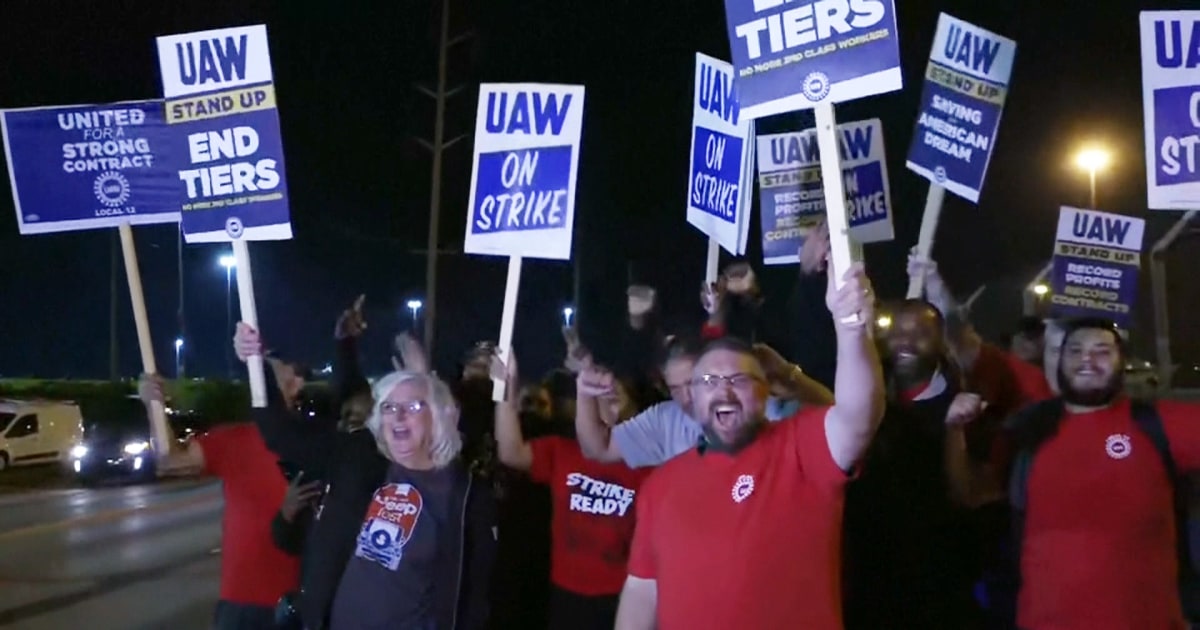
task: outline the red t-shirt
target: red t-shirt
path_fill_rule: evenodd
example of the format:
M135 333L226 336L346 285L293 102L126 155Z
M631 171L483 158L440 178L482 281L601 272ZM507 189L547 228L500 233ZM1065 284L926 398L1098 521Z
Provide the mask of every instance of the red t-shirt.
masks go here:
M1134 423L1127 399L1107 409L1085 414L1066 414L1056 435L1040 446L1030 471L1022 553L1022 588L1019 598L1019 627L1041 630L1181 630L1185 628L1178 599L1176 543L1172 488L1157 450ZM1157 404L1179 473L1200 470L1200 405L1160 400Z
M287 488L287 483L278 467L278 457L267 449L257 428L253 424L244 423L218 427L196 438L204 454L206 473L222 479L225 506L222 521L222 566L220 598L234 603L274 607L282 595L297 588L299 581L299 560L278 549L271 538L271 523L283 501Z
M999 347L989 344L983 344L968 376L967 389L978 394L989 404L984 418L968 426L967 435L970 443L990 442L979 447L986 450L988 460L997 470L1007 471L1014 454L1010 440L1000 430L1000 425L1010 416L1030 404L1054 397L1041 368L1025 362Z
M626 568L635 522L635 497L650 469L633 470L622 464L602 464L585 459L577 442L562 437L545 437L531 441L532 454L531 479L550 486L553 499L551 573L552 582L562 589L582 595L616 595L621 591L626 575Z
M826 407L806 408L787 420L768 425L753 443L735 455L709 451L702 455L695 449L674 458L655 471L643 487L629 567L631 576L657 581L657 623L661 630L793 629L838 630L842 628L840 581L841 532L844 491L848 477L831 457L824 429Z

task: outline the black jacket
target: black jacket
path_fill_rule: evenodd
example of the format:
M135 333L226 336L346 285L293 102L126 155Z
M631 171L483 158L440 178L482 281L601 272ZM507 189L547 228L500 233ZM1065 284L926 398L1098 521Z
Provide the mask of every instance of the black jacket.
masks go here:
M296 416L286 408L271 370L267 369L268 406L252 413L266 445L280 457L303 468L307 478L324 480L327 488L304 550L303 571L298 610L306 628L326 629L334 598L374 492L385 482L389 461L380 454L374 437L367 429L345 434L328 422L313 422ZM453 463L458 472L452 513L464 515L448 540L459 540L453 561L445 564L443 572L437 578L440 601L435 606L444 627L454 630L475 630L487 627L490 580L496 545L496 518L493 494L488 484L476 482L460 462Z

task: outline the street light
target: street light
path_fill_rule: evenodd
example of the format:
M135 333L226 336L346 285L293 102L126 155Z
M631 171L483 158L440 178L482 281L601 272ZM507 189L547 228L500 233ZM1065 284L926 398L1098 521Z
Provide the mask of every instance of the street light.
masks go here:
M876 323L877 326L882 329L886 329L890 327L892 323L891 317L887 315L882 315L877 318Z
M226 315L227 313L226 331L232 331L233 326L232 321L232 303L231 294L232 272L236 265L236 258L232 255L221 255L218 261L220 266L225 269L226 277ZM226 348L226 357L227 377L233 378L232 348L230 344L224 344Z
M572 323L572 319L575 313L574 309L568 306L563 308L562 313L564 321L564 325L567 327L570 327Z
M411 312L414 332L417 324L419 310L424 306L421 300L413 299L407 301L406 306Z
M1077 166L1089 173L1090 205L1090 209L1096 209L1097 205L1096 196L1096 174L1108 166L1112 157L1109 152L1103 149L1094 147L1084 149L1077 154L1075 161Z
M1048 285L1044 283L1039 283L1033 287L1033 291L1039 298L1043 297L1049 293L1050 289Z
M175 355L175 370L176 378L180 378L181 366L181 352L184 344L184 340L178 336L174 341Z

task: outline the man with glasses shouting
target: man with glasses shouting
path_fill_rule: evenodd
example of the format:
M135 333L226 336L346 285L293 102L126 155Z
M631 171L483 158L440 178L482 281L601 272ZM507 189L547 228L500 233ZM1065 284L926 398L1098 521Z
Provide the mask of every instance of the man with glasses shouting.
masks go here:
M616 625L617 630L739 628L841 630L840 583L841 521L845 485L855 464L869 444L884 412L884 390L880 363L870 331L874 298L861 264L849 269L840 290L830 278L826 299L837 329L837 365L833 406L804 408L788 421L767 424L764 413L769 390L764 369L749 346L732 338L713 341L696 360L691 387L693 409L705 436L698 447L666 463L650 476L638 497L638 518Z

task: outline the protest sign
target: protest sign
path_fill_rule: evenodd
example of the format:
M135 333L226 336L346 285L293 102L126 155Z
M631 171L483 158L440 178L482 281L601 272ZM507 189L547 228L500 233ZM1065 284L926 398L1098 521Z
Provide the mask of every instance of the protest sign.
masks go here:
M282 143L265 25L258 25L159 37L157 45L168 124L174 127L173 134L179 153L187 158L181 161L176 180L185 238L189 243L252 240L282 240L292 238Z
M1141 49L1148 194L1148 204L1151 209L1172 210L1200 209L1200 11L1144 11L1140 15Z
M509 256L509 263L498 346L503 360L507 360L511 347L523 258L570 259L585 90L583 86L523 83L519 84L481 84L477 111L474 160L464 248L467 253ZM493 398L497 403L504 400L504 381L494 381Z
M1127 330L1132 322L1132 310L1136 301L1137 282L1145 222L1141 219L1103 212L1063 207L1060 212L1053 260L1051 310L1055 317L1101 316L1112 320Z
M482 84L480 88L476 125L474 159L464 249L468 253L566 260L570 258L575 196L584 104L584 88L580 86L532 84Z
M123 223L134 224L174 223L180 220L174 165L178 156L171 155L170 130L164 120L162 101L142 101L112 104L37 108L0 111L5 151L20 234L33 234L115 227Z
M743 116L751 119L811 107L818 102L835 103L902 89L894 0L817 0L801 4L784 0L725 0L727 25Z
M749 227L749 216L752 200L753 164L753 122L741 114L731 64L697 53L695 72L691 147L689 164L687 221L733 255L744 253ZM709 267L718 251L710 248Z
M1015 42L945 14L941 14L926 71L917 123L908 155L907 167L929 180L970 201L977 203L991 156L1012 69L1016 48Z
M820 166L820 153L816 129L756 137L764 264L785 264L798 262L798 252L807 234L825 214L825 198ZM849 212L850 236L860 243L886 241L894 237L889 188L881 121L877 119L838 124L840 159Z

